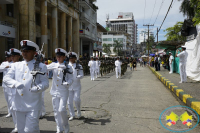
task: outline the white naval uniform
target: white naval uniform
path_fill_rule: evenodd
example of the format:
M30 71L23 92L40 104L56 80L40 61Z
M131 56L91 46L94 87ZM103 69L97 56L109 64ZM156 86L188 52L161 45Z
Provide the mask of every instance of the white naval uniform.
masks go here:
M96 78L99 77L100 73L100 68L101 62L99 60L95 61L96 65L95 63L96 67L96 71L95 69L96 73L95 71L96 77Z
M173 73L173 61L171 60L174 60L174 57L171 55L169 58L170 71L170 73Z
M63 66L66 64L62 63L61 64L57 63L50 63L52 64L48 65L47 66L48 71L52 70L53 72L53 77L51 90L50 92L52 96L52 102L54 113L55 120L57 124L57 132L59 132L69 129L67 113L66 107L69 93L69 87L73 82L73 75L68 73L66 75L65 80L70 84L67 86L62 85L63 81L63 71L62 73L63 68L59 68L59 66ZM68 66L70 72L73 72L72 68L69 64Z
M187 58L188 54L186 51L182 51L181 53L177 54L177 57L179 57L179 70L180 74L181 82L187 82L186 67Z
M78 70L74 69L76 68L76 63L73 63L73 65L70 61L69 65L72 66L73 72L73 82L71 86L69 87L69 91L68 106L70 114L70 117L74 117L75 116L73 104L73 100L75 102L76 110L77 108L77 113L80 113L80 109L81 101L80 97L81 89L81 84L80 79L82 79L84 75L83 74L83 70ZM83 69L81 65L80 64L80 68Z
M95 61L91 60L92 61L89 61L88 65L90 68L91 81L92 80L94 80L94 75L96 67L96 65Z
M8 110L8 114L11 114L10 109L11 106L10 103L11 98L12 94L11 89L8 87L3 83L2 82L2 86L3 88L4 94L7 104ZM0 72L3 72L3 80L4 78L7 73L9 69L10 68L6 68L4 67L9 66L10 67L12 63L13 62L11 62L5 61L7 62L2 62L2 64L0 66Z
M119 78L121 74L121 68L122 62L121 62L118 60L116 60L115 63L116 69L115 67L116 74L116 78Z
M21 83L25 86L21 89L16 89L16 92L14 100L15 105L14 110L16 110L17 124L17 128L19 133L38 133L40 132L39 127L39 117L41 109L41 104L42 92L46 90L49 86L49 81L46 74L47 70L46 65L40 63L39 66L41 68L41 72L45 72L45 75L40 75L38 74L35 81L36 85L42 89L38 92L31 92L30 89L31 89L32 77L31 71L33 70L35 61L34 59L28 62L25 61L19 62L14 63L11 68L8 72L3 81L8 87L15 89L17 84Z

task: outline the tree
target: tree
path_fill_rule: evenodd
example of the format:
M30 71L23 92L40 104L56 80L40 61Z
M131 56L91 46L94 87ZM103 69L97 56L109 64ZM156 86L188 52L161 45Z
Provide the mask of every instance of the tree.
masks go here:
M153 36L149 36L149 39L147 39L147 48L146 48L148 51L148 40L149 42L149 49L151 52L152 46L156 45L155 44L155 37Z
M193 20L193 22L195 22L194 26L195 25L196 25L200 23L200 1L198 0L192 0L190 1L193 8L194 8L195 14Z
M190 19L192 19L195 15L195 10L193 5L192 7L192 2L189 1L191 0L179 0L177 1L182 1L180 8L180 12L182 12L184 16L186 16Z
M109 27L104 28L108 31L110 31Z
M110 46L111 48L111 44L105 44L104 42L103 47L103 51L109 55L111 53Z
M115 40L114 43L114 49L113 50L116 54L117 52L118 57L121 52L123 48L123 45L121 41L120 42L117 40Z
M172 27L170 27L163 31L166 32L167 32L165 36L166 38L167 36L167 41L184 41L187 39L185 37L180 35L179 33L181 30L181 28L183 24L183 22L178 22Z

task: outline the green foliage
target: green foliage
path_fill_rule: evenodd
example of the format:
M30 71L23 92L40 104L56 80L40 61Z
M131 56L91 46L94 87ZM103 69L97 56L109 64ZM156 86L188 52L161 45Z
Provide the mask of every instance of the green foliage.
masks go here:
M193 20L193 22L195 22L194 26L195 25L196 25L200 23L200 1L198 0L191 0L191 5L194 9L195 13Z
M117 40L115 40L114 43L114 49L113 50L116 54L117 52L118 57L119 55L122 51L123 47L123 45L121 41L120 42Z
M110 31L109 27L104 28L108 31Z
M180 12L182 12L184 16L186 16L192 19L195 15L194 5L193 7L192 4L189 0L179 0L177 1L182 1L180 8Z
M179 34L179 33L181 30L181 28L183 24L183 22L178 22L172 27L170 27L163 31L168 33L164 36L167 37L167 41L184 41L187 39Z
M103 52L107 53L109 55L111 53L110 46L111 48L111 44L105 44L104 42L103 47Z

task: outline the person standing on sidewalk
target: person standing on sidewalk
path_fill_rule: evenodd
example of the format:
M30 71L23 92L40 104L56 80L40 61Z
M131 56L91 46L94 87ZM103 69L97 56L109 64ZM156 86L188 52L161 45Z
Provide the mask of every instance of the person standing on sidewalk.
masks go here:
M161 58L158 54L158 71L160 71Z
M157 72L158 70L158 55L155 55L154 61L155 63L155 68Z
M132 65L133 63L133 72L135 68L136 71L137 63L137 62L135 58L134 59Z
M182 83L187 82L186 67L186 65L188 54L186 51L186 47L184 46L182 46L182 50L178 50L177 48L176 57L179 57L179 68L181 81L178 83ZM179 55L178 52L178 51L180 51Z
M170 71L169 74L172 74L173 72L173 63L174 57L173 57L171 52L169 52L169 57L170 55L169 60Z
M6 61L1 64L0 67L0 72L3 72L3 80L8 71L12 63L11 55L10 52L5 51L5 53ZM5 117L7 118L12 116L11 112L10 111L9 103L10 99L9 100L10 97L9 96L11 93L9 88L8 90L8 88L3 82L2 85L4 93L5 98L7 103L8 113Z

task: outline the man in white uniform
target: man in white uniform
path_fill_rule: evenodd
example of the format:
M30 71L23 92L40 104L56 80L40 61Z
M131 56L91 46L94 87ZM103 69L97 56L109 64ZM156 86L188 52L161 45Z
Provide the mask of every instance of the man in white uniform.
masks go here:
M116 59L115 64L116 69L115 67L116 74L116 78L120 78L121 74L121 67L122 63L119 59L119 57L117 57L117 61Z
M11 88L16 89L16 92L14 100L16 113L17 123L17 128L19 133L40 133L39 126L39 117L41 109L41 102L42 92L46 90L49 86L49 82L46 74L47 70L46 65L39 63L40 72L45 73L44 75L40 74L37 74L35 81L32 86L33 79L33 75L30 73L33 73L34 66L35 60L34 61L34 56L39 49L38 45L31 41L27 40L24 40L20 42L21 46L22 54L24 61L14 63L11 68L6 75L3 81L7 86Z
M80 118L81 116L81 109L80 111L81 101L80 97L81 89L81 84L80 79L82 79L84 75L83 74L83 69L81 65L77 63L75 63L75 62L77 58L77 54L74 52L70 52L69 55L69 65L72 67L73 71L73 82L71 86L69 87L69 91L68 106L70 114L70 118L69 119L70 121L74 119L75 115L73 104L73 100L75 103L75 104L77 111L77 118Z
M16 89L10 88L9 88L12 93L11 93L9 100L10 98L9 104L10 102L10 111L12 115L13 120L15 127L12 131L11 133L15 133L18 132L17 127L16 111L15 108L15 99ZM12 68L13 64L14 66L17 61L18 63L21 56L22 53L18 49L12 48L8 51L11 53L11 58L13 63L11 65Z
M181 81L178 83L182 83L187 82L186 67L186 65L188 54L186 51L186 47L184 46L182 46L182 51L177 49L177 52L176 57L179 57L179 68ZM179 55L178 52L178 51L180 51Z
M67 112L66 108L69 92L69 88L73 82L73 77L72 73L73 71L71 66L67 64L64 63L65 58L66 60L67 53L64 49L60 48L57 48L56 50L55 48L56 58L58 62L56 63L52 63L49 65L47 65L47 67L48 71L52 70L53 72L53 77L51 90L50 92L52 96L52 102L54 113L55 120L57 125L57 133L62 133L64 130L64 133L68 133L69 132L69 128Z
M174 57L173 57L171 52L169 52L169 57L170 55L169 60L170 71L169 74L172 74L173 72L173 63Z
M91 80L94 81L94 75L96 67L96 64L92 56L91 59L88 64L88 65L90 68L90 70Z
M95 62L96 64L95 63L96 68L95 73L96 74L96 78L99 77L100 77L100 69L101 63L97 57Z
M8 71L10 67L12 62L10 53L6 51L5 52L5 56L7 61L6 62L2 62L1 66L0 67L0 72L3 72L3 80ZM10 99L9 95L13 95L12 94L9 88L10 87L8 87L3 83L2 82L2 86L3 88L4 94L7 104L8 110L8 114L5 116L6 118L11 117L10 106L9 101L10 101L9 97Z

